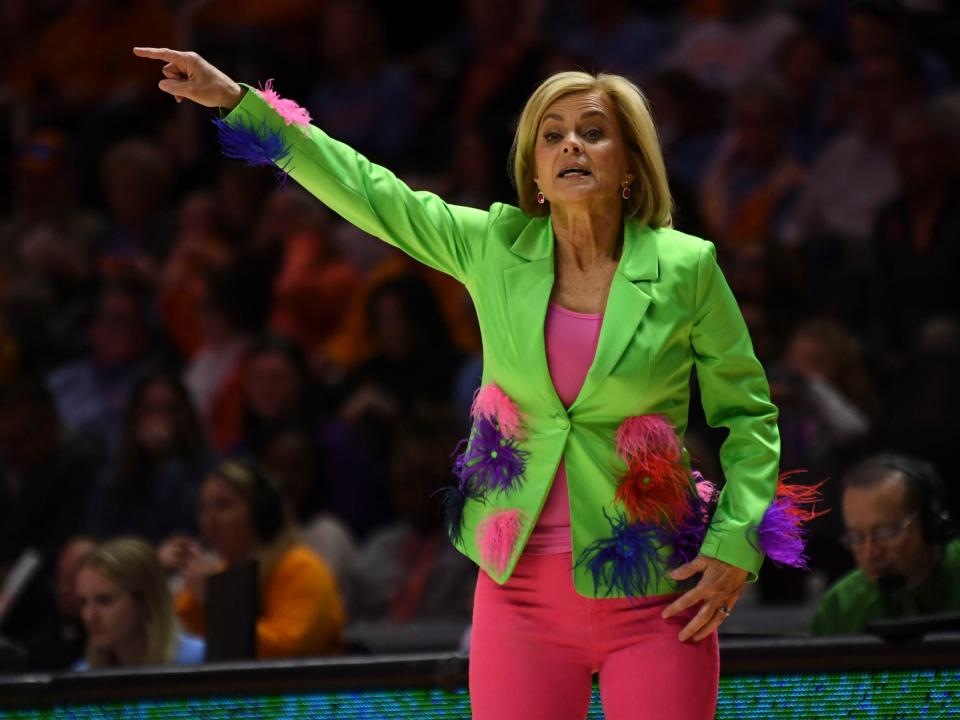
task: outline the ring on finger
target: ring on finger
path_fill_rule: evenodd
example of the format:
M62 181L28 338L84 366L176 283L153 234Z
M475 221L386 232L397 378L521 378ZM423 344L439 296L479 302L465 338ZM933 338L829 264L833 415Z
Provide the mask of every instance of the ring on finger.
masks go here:
M725 620L727 618L733 613L725 604L717 609L717 612L721 614Z

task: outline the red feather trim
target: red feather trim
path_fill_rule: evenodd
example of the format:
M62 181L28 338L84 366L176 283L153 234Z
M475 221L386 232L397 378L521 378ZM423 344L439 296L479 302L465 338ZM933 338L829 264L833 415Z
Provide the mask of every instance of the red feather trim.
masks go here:
M616 490L616 499L622 504L631 520L666 525L675 530L690 511L690 496L694 491L687 468L681 461L682 449L672 425L665 416L652 414L627 417L617 430L617 451L627 464L628 469Z
M632 464L616 489L616 499L621 502L631 520L663 524L676 529L690 511L689 498L693 490L685 467L662 456L650 456L644 464L636 463Z
M774 500L784 500L788 501L787 512L796 517L798 522L806 522L828 513L829 509L817 511L815 506L823 501L820 489L826 481L825 480L813 485L806 485L794 483L787 484L786 480L794 475L806 472L805 470L793 470L780 473L778 477L778 484Z

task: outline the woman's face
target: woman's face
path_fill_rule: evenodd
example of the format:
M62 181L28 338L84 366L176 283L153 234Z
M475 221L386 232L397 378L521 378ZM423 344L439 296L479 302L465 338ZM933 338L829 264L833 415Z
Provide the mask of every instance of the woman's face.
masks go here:
M245 392L250 409L259 417L266 420L277 420L295 413L297 407L300 402L303 389L300 375L287 358L278 352L264 352L252 357L247 364L245 376Z
M89 643L98 650L113 651L139 639L143 632L141 612L138 603L132 595L92 567L86 566L79 571L76 582L76 589L81 611L81 617L86 629Z
M241 495L215 474L205 480L202 486L200 495L198 524L201 535L218 556L228 563L238 562L249 558L255 547L255 536L252 516L249 505Z
M548 107L540 123L535 146L535 181L547 200L558 207L602 203L621 202L622 183L628 178L627 154L617 116L610 102L602 92L581 92L562 97Z
M149 455L156 456L168 452L175 445L178 405L177 396L173 388L165 382L159 381L150 384L143 394L135 420L136 424L135 430L138 443Z
M282 493L296 504L302 502L311 492L313 485L313 474L314 470L309 437L295 432L285 432L274 437L264 448L262 461L265 468L270 471L272 477L279 483Z

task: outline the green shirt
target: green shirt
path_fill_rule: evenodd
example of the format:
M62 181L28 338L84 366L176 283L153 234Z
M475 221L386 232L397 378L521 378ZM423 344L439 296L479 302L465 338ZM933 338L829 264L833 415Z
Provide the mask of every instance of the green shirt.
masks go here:
M816 635L848 635L862 633L866 624L872 621L960 611L960 538L946 544L940 559L922 584L913 589L906 589L885 594L859 570L852 571L828 589L811 622L811 634Z

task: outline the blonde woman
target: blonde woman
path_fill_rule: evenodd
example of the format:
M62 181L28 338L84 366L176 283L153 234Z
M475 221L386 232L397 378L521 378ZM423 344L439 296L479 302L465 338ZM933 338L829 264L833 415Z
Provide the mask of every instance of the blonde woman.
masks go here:
M128 538L109 541L98 546L82 559L76 581L76 590L87 635L87 655L74 669L81 670L115 667L133 667L168 664L194 664L202 662L204 655L204 642L178 632L164 570L153 548L141 540Z
M286 516L282 497L274 483L252 464L231 460L220 463L205 479L201 487L198 523L203 540L217 558L211 559L199 544L189 539L169 540L161 551L165 563L182 571L184 587L175 600L175 610L185 628L199 635L205 634L205 581L209 575L233 564L251 560L258 560L260 580L259 616L256 625L256 654L259 659L298 657L329 654L341 651L345 617L341 594L332 572L323 560L298 539Z
M755 578L765 551L777 560L799 562L796 517L785 491L777 502L779 445L777 411L736 302L719 268L713 243L671 229L672 202L654 122L642 92L624 77L567 71L547 78L533 93L522 112L514 144L513 167L519 206L497 202L485 210L451 205L431 193L417 191L311 124L308 113L267 84L259 90L238 84L194 53L135 47L136 55L165 61L160 90L223 111L216 123L225 153L254 163L274 164L354 225L463 282L473 299L484 344L483 384L474 400L472 434L455 467L459 482L445 494L446 527L456 547L480 565L475 597L470 665L473 718L584 718L596 671L607 718L712 718L719 675L717 628L732 611L748 578ZM730 430L720 454L726 480L721 493L692 473L683 442L694 366L708 422Z

